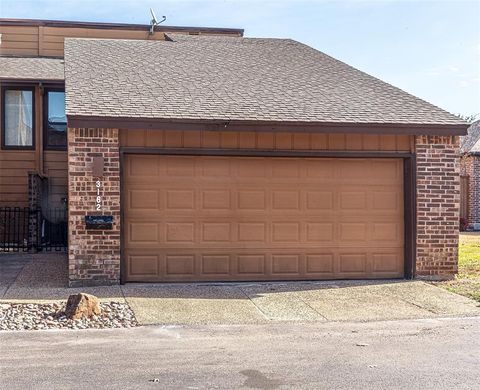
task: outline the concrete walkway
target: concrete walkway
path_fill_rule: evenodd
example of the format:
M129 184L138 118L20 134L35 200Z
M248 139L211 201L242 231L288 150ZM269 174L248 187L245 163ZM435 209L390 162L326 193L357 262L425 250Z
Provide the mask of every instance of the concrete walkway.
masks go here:
M25 265L30 262L30 258L28 255L13 253L14 254L7 253L9 254L2 254L0 258L0 298L4 295L8 288L13 284Z
M67 263L65 254L52 253L35 255L0 255L0 267L9 270L0 280L0 301L15 302L38 302L66 300L69 294L82 291L93 294L106 301L127 301L141 324L258 324L278 322L368 321L467 316L480 316L480 305L474 301L420 281L391 280L375 281L284 282L269 283L201 284L128 284L123 286L78 288L72 289L67 287Z

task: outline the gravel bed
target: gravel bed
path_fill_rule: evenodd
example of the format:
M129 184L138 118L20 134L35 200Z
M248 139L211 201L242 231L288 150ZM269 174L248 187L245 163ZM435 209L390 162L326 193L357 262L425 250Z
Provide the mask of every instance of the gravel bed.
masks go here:
M128 328L138 326L138 324L133 313L128 304L116 302L104 303L100 303L102 311L98 316L94 316L89 319L73 320L66 318L64 311L66 302L60 303L34 304L0 303L0 331L5 330L34 330L57 329L89 329L118 328Z

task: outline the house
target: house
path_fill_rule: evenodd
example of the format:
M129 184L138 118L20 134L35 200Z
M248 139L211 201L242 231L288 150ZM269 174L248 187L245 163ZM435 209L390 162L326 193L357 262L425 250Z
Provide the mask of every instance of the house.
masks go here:
M460 160L461 180L461 217L465 222L465 226L471 229L480 230L480 120L476 120L468 129L468 135L461 137L461 141L460 152L461 156Z
M69 276L71 286L109 284L124 282L165 282L406 278L449 278L457 271L460 189L458 156L459 136L466 134L467 124L453 115L305 45L289 39L243 38L241 30L217 29L178 29L163 27L156 40L148 35L148 26L100 25L64 23L52 28L47 22L1 21L1 31L39 30L28 53L14 45L20 38L1 40L14 52L1 52L0 75L1 83L17 93L1 98L5 141L0 161L19 161L10 166L29 166L15 175L15 188L27 199L26 174L48 176L51 202L68 198ZM55 36L58 57L64 44L64 58L46 58L53 44L44 41L46 35ZM43 203L43 193L31 178L30 203ZM54 171L62 171L64 193L56 198ZM51 158L50 141L58 148L60 133L67 128L60 151ZM65 84L66 113L61 112L57 94ZM10 190L1 196L5 204L13 201ZM4 168L0 181L10 182ZM21 110L22 123L7 118L16 117ZM68 33L54 29L68 26Z
M47 246L58 249L66 244L67 238L66 224L67 220L66 210L68 194L67 138L66 134L67 122L65 113L64 38L69 37L164 40L166 31L184 34L242 36L243 30L235 29L157 26L152 34L148 34L150 26L126 24L70 22L58 21L0 19L0 117L1 127L0 166L0 250L19 250Z

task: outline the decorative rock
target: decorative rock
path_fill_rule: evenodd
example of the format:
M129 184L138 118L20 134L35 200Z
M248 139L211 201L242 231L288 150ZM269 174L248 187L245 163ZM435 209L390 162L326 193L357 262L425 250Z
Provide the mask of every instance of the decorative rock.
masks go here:
M66 317L70 319L78 320L82 318L90 318L94 315L97 315L101 313L101 309L100 307L98 298L92 295L83 293L76 294L70 295L67 301L65 312Z
M21 330L38 331L46 329L90 329L94 328L98 329L113 328L129 328L138 326L136 319L128 304L113 302L108 303L104 302L100 303L102 312L89 318L83 318L79 320L68 319L64 314L65 302L56 304L32 304L28 304L4 303L0 306L0 331L16 331Z

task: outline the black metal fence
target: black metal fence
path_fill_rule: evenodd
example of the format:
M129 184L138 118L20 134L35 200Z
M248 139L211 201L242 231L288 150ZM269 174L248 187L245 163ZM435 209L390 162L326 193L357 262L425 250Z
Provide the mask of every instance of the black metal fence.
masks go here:
M30 249L32 244L29 239L29 228L30 212L29 208L9 207L0 208L0 251L8 252L9 251L18 251L22 250L26 251Z
M68 213L66 209L60 208L53 208L55 209L40 210L39 214L40 214L39 218L40 222L39 228L40 232L37 247L39 249L50 250L54 249L58 251L61 250L66 250L68 243Z
M0 252L14 252L34 250L59 251L66 250L68 243L68 233L67 210L59 208L45 209L47 210L16 207L0 207Z

